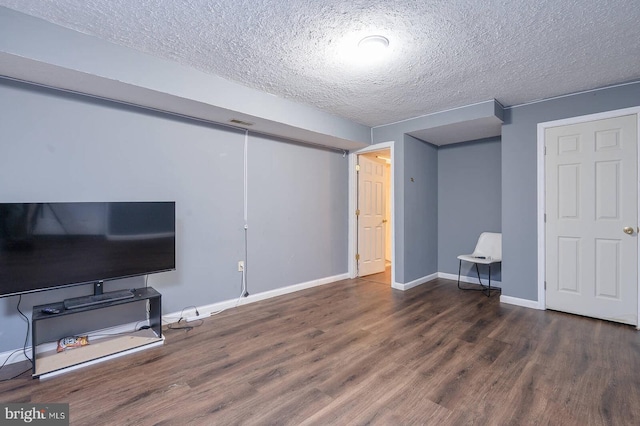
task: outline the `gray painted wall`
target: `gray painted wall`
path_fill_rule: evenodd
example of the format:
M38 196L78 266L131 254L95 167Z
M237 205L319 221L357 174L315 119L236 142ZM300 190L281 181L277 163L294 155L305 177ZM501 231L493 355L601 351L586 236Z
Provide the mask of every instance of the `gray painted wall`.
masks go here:
M502 108L494 101L487 102L427 115L413 119L372 129L372 143L379 143L394 141L395 168L394 172L395 186L395 211L394 224L396 243L395 258L396 282L405 284L428 276L439 271L439 233L438 228L443 210L439 209L438 204L442 188L439 182L439 148L406 134L421 129L438 127L482 117L502 117Z
M459 265L457 255L472 253L479 236L484 231L501 232L501 137L496 137L475 141L442 146L438 148L438 271L457 275ZM462 275L472 276L476 280L475 269L471 270L471 265L465 262L462 266ZM500 271L498 267L492 271L492 279L500 280ZM487 267L481 267L481 277L486 278Z
M503 283L503 295L535 301L537 297L537 224L536 219L537 197L536 155L538 123L640 105L640 82L627 84L505 109L501 148L501 214L501 229L503 236L503 258L501 279ZM441 175L446 174L440 159L446 162L447 148L442 149L442 155L435 160L429 155L427 149L416 149L421 142L404 134L401 123L373 129L373 143L395 141L396 165L395 175L396 185L396 280L400 283L406 283L439 270L451 271L452 265L445 264L453 257L454 249L445 247L443 232L434 236L433 227L448 222L448 212L444 205L434 214L420 210L417 206L428 207L416 198L410 178L420 163L424 167L438 170ZM424 192L432 193L437 187L437 199L434 203L448 203L441 192L446 190L442 177L439 183L423 187ZM432 242L424 239L432 237L437 244L435 249L427 248ZM438 265L428 266L428 259L438 259ZM469 148L463 144L461 150ZM424 252L436 254L426 256Z
M149 283L163 294L163 313L176 312L189 305L203 305L236 298L240 292L240 275L237 271L237 261L244 258L243 199L244 132L150 112L140 109L36 87L0 79L0 202L53 201L88 201L175 200L177 221L177 271L149 276ZM346 272L347 164L341 153L319 150L249 135L249 237L253 243L247 265L250 292L254 293ZM16 311L17 297L0 299L0 352L22 347L26 324ZM91 293L89 285L22 296L21 309L29 314L33 305ZM329 258L308 268L309 262L290 262L290 267L274 273L281 259L272 257L283 250L291 257L292 247L311 259ZM106 284L106 290L143 286L141 277ZM270 211L289 216L268 224L263 215ZM310 194L298 202L293 196L282 206L283 196ZM279 154L267 157L270 148ZM301 231L313 227L313 231Z
M395 224L396 250L395 254L396 282L405 284L438 272L457 273L456 256L473 248L481 230L500 230L500 138L495 138L469 143L464 143L443 147L437 147L408 135L400 133L394 135L385 131L381 139L394 141L395 169ZM482 219L476 218L474 222L470 222L473 210L467 206L467 202L473 202L479 196L474 191L464 189L465 179L478 176L492 183L497 189L493 194L477 202L483 205ZM478 170L472 163L476 158L488 164L487 169ZM453 224L461 220L465 221L464 232L452 229ZM463 190L465 201L451 197L451 192ZM451 214L450 208L458 209L459 201L465 205L463 211ZM457 239L463 232L465 238ZM495 279L500 279L499 272Z
M395 271L395 282L400 283L405 283L405 272L404 270L405 260L404 256L405 252L405 224L404 213L405 191L404 179L405 175L404 171L405 167L405 146L403 138L395 139L392 137L386 141L394 141L394 164L393 168L394 178L394 212L393 220L395 244L395 252L393 255L393 259Z
M537 123L551 121L640 105L640 83L626 85L579 94L506 109L502 137L502 220L503 242L503 263L502 267L503 295L537 301L537 185L536 167L537 155Z
M398 249L403 253L396 261L396 270L402 270L402 275L396 277L398 282L407 283L427 276L437 271L438 246L437 242L438 210L438 162L437 147L404 134L403 141L403 177L397 192L403 193L402 211L396 211L396 217L403 216L402 228L403 242Z
M254 293L345 273L347 269L348 231L348 158L340 153L253 135L249 148L248 186L249 202L248 268L249 292Z

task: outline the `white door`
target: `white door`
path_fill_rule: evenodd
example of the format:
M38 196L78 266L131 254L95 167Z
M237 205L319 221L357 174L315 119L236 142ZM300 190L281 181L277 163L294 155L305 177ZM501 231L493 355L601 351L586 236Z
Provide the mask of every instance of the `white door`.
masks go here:
M385 180L385 162L376 160L360 155L358 161L360 168L358 175L358 252L359 256L358 265L358 276L363 276L385 271Z
M629 115L577 124L547 128L545 132L546 278L546 308L635 325L638 323L638 236L637 115Z
M392 259L392 247L391 240L392 242L391 227L391 206L390 197L391 179L390 181L391 173L391 165L388 163L386 163L384 172L386 173L385 188L386 192L384 192L385 200L385 217L386 221L385 225L385 256L386 264L390 263Z

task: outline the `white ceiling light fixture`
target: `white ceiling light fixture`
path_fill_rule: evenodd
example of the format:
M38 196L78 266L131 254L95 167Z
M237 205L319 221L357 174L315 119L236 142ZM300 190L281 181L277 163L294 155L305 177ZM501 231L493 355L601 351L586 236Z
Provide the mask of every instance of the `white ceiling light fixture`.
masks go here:
M391 49L389 47L390 42L387 37L380 35L369 35L360 39L356 46L354 43L355 48L351 57L351 60L362 66L366 66L367 67L383 61L389 54Z
M389 39L381 35L371 35L361 39L358 45L359 48L367 51L376 52L383 52L389 45Z

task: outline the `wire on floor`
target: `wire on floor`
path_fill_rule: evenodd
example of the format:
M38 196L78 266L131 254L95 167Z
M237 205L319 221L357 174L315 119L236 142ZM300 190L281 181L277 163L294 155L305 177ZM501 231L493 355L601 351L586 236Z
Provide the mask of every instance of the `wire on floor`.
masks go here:
M0 367L0 372L5 367L11 357L15 354L19 352L25 350L22 348L14 350L12 353L10 353ZM29 368L9 378L3 379L0 380L0 382L4 382L7 381L12 380L29 371L32 368Z
M195 320L193 325L189 325L184 316L184 311L191 308L195 309L196 316L199 316L200 314L196 306L193 305L183 308L180 314L180 317L177 322L173 323L169 323L167 328L171 330L184 330L188 332L194 328L201 326L205 321L202 319ZM180 324L184 321L183 325Z

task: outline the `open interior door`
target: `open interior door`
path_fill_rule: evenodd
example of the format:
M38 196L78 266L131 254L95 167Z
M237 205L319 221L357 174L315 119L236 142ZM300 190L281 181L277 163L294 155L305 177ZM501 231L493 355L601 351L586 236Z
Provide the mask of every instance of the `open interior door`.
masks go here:
M385 268L385 245L386 223L385 217L386 171L386 163L382 160L373 159L359 154L358 159L359 168L358 175L358 209L357 213L358 231L358 277L383 272Z

